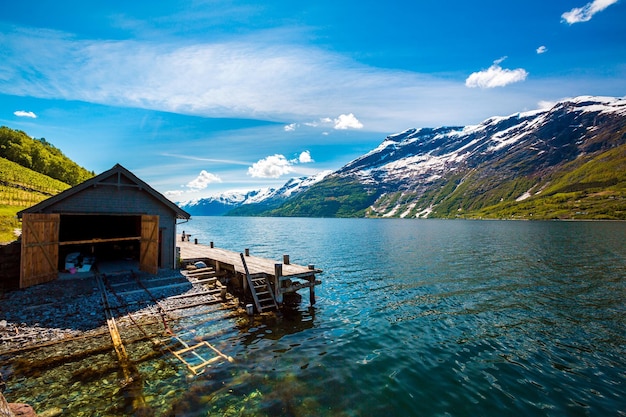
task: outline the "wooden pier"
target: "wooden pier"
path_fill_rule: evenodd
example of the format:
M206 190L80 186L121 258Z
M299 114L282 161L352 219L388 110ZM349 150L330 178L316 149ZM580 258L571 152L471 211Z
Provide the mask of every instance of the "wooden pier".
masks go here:
M183 266L190 265L202 261L213 270L212 274L216 276L227 276L236 287L241 287L244 294L251 294L257 313L283 306L285 294L294 293L303 288L309 288L311 305L315 304L315 286L320 285L321 281L316 279L316 274L322 273L321 269L317 269L312 265L303 266L290 263L289 255L283 255L283 261L279 262L261 257L251 256L248 249L240 253L224 249L216 248L211 241L209 245L199 244L196 238L192 242L187 234L185 238L180 234L177 239L177 246L178 256Z

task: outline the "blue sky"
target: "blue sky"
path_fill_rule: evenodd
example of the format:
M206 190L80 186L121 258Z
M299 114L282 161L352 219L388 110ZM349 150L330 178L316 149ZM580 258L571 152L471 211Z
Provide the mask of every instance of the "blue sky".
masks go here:
M626 0L501 1L361 1L162 1L23 1L0 5L0 124L46 139L83 166L98 173L120 163L177 202L230 190L249 190L282 185L290 178L336 169L377 146L385 136L414 127L476 124L489 117L540 108L560 99L582 95L625 96L626 90Z

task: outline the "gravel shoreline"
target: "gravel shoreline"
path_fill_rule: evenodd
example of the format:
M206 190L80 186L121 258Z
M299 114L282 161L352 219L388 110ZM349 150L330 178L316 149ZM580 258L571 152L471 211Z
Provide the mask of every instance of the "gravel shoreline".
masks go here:
M81 273L73 276L69 275L47 283L6 293L0 299L0 355L12 351L84 335L97 334L108 331L102 296L94 273ZM207 304L220 301L219 295L210 294L206 285L190 282L188 278L179 271L165 270L156 275L140 273L128 273L111 276L104 276L108 301L116 318L115 311L119 311L119 317L125 317L130 310L134 316L159 314L159 306L164 306L168 309L175 309L191 303L206 302ZM145 291L142 287L147 287L149 291ZM158 306L154 300L158 299Z

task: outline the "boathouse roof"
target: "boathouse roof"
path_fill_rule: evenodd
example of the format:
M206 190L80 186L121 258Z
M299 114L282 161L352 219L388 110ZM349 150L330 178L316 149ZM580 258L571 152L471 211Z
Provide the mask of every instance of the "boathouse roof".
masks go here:
M117 164L110 169L96 176L28 208L18 212L16 217L21 218L24 213L41 213L58 203L83 191L90 188L95 188L101 185L116 185L119 187L133 187L146 192L175 213L175 217L179 219L188 219L192 216L185 211L120 164Z

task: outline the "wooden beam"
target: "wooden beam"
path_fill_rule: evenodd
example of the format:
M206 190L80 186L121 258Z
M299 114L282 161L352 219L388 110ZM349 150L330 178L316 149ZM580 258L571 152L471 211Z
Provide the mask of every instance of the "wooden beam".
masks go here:
M129 237L107 238L97 238L85 240L59 242L59 246L69 245L86 244L105 243L116 242L138 240L142 238L139 236L135 237Z

